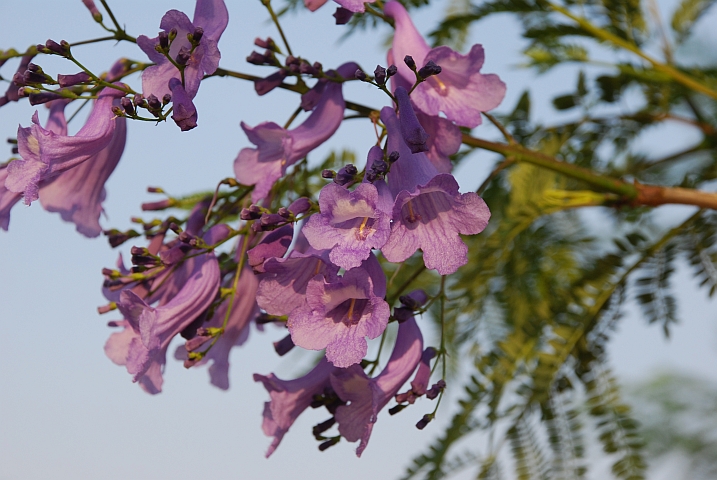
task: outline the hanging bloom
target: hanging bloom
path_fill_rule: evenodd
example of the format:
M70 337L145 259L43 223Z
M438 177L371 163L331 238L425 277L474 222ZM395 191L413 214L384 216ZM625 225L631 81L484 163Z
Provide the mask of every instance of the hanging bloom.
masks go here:
M78 232L88 237L96 237L103 231L98 221L103 211L102 204L106 196L104 185L116 167L123 153L126 141L126 118L117 118L113 135L108 145L82 163L61 173L56 177L42 183L39 192L39 199L45 210L59 213L64 221L75 223ZM59 135L67 135L67 128L64 111L67 100L56 100L50 104L50 116L48 120L47 129ZM119 106L119 99L115 99L114 105Z
M353 191L332 182L322 188L319 198L320 214L312 215L302 229L312 247L319 249L331 249L329 259L335 264L345 269L357 267L371 255L371 250L381 248L385 243L390 233L390 224L392 205L392 198L387 190L380 192L376 185L367 182L359 185Z
M462 143L462 134L459 128L452 122L443 117L426 115L419 110L415 112L418 120L429 136L426 142L427 148L426 155L439 173L451 173L453 166L449 157L457 153Z
M250 141L258 148L245 148L241 150L234 163L235 174L238 181L245 185L255 185L252 195L252 201L256 203L267 195L276 181L285 173L287 168L303 158L333 135L342 122L345 105L342 93L342 83L328 82L323 91L319 102L304 123L292 130L287 130L272 122L264 122L255 127L250 127L242 122L242 126ZM358 67L355 63L351 62L343 65L337 69L338 74L345 78L351 77Z
M144 97L154 95L160 99L171 92L175 110L192 112L193 108L191 100L196 96L200 83L205 75L214 73L218 67L221 56L217 44L228 23L228 13L224 0L196 0L193 22L182 12L175 10L168 11L161 20L160 27L163 31L158 37L152 38L142 35L138 36L137 43L155 65L146 69L142 75ZM168 55L174 60L180 55L185 66L184 73L183 92L176 98L180 92L170 86L170 79L182 80L180 72L164 55L154 48L167 40L167 36L174 28L177 36L171 43ZM187 130L186 115L179 112L177 123L183 130ZM188 35L192 36L197 45L192 52L192 42L188 39Z
M33 125L25 128L18 127L18 149L22 159L11 162L7 167L8 175L5 184L8 190L17 193L23 193L26 205L39 198L39 184L53 177L88 160L108 146L113 139L117 124L112 108L114 100L124 96L124 92L111 88L103 88L85 124L75 136L59 135L51 130L41 127L37 111L32 117Z
M348 367L361 361L367 353L367 337L371 339L378 337L385 330L390 314L390 308L383 298L386 292L385 277L375 257L371 255L360 267L349 270L335 282L329 282L322 276L317 276L308 282L305 303L290 313L287 324L294 343L303 348L315 350L326 349L326 358L337 367Z
M443 69L441 73L429 77L416 88L412 95L412 99L418 109L431 116L438 116L442 111L448 119L460 125L472 128L478 126L481 122L480 112L491 110L499 105L505 95L506 87L496 74L483 75L479 72L485 59L482 45L474 45L467 55L463 55L445 46L441 46L431 49L416 29L404 7L398 1L389 1L384 8L384 13L395 20L395 32L392 50L389 55L389 64L396 64L403 81L412 86L415 80L415 74L402 62L406 55L411 56L419 68L432 61Z
M257 246L247 251L248 264L251 266L255 273L265 273L264 264L269 258L282 258L288 250L292 242L294 229L293 225L286 225L270 232L265 235Z
M393 223L389 239L381 250L386 259L392 262L403 262L421 247L426 268L435 269L442 275L454 273L459 267L467 263L467 248L459 236L480 233L487 225L490 215L488 207L478 195L472 192L459 194L457 181L449 174L439 174L424 153L412 154L402 137L398 120L393 109L386 107L381 111L381 119L388 129L388 151L399 151L399 160L394 163L388 176L388 185L395 198L392 217Z
M166 351L173 337L186 328L201 314L207 309L216 296L219 285L220 274L218 262L213 253L205 253L193 257L192 262L186 262L175 271L187 270L186 279L173 297L156 308L150 305L149 298L143 299L130 289L123 290L119 296L118 308L125 318L123 322L114 322L119 326L124 326L126 330L111 335L105 347L108 357L118 364L125 365L135 382L139 382L143 389L149 393L154 394L161 392L163 367L166 362ZM226 225L217 225L208 231L204 238L207 243L214 244L229 233Z
M302 412L311 405L315 395L321 395L330 384L329 375L336 369L323 357L313 370L306 375L297 379L285 381L278 378L272 373L267 376L254 374L254 381L262 383L269 393L271 400L265 403L263 415L263 430L266 435L274 438L266 454L267 459L275 451L287 431Z
M191 98L187 93L184 87L179 80L172 77L169 81L169 86L171 90L173 105L172 118L182 131L187 131L196 127L198 115Z
M367 445L379 411L386 406L412 374L420 360L423 347L423 338L415 319L412 317L399 325L395 347L385 368L377 377L369 378L360 366L354 365L344 370L338 370L331 374L331 385L341 400L349 404L337 407L335 414L340 434L349 442L361 441L355 453L360 457Z
M229 387L229 356L233 347L244 345L249 335L249 328L251 321L257 316L256 292L258 284L258 279L249 268L245 268L240 275L235 296L224 331L199 364L203 364L211 360L213 364L208 368L211 384L226 391ZM196 335L187 341L185 345L179 346L175 354L175 358L185 361L185 367L194 366L193 362L187 359L187 352L199 350L214 338L204 333L210 328L222 328L231 299L225 299L220 306L216 308L211 318L203 323L197 330ZM233 277L224 286L230 289Z

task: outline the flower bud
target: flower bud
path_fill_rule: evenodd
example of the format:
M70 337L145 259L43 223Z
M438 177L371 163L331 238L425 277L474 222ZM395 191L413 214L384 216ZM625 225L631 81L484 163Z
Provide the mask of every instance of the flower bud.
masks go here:
M389 155L387 160L390 164L394 163L399 159L400 155L398 151L392 151Z
M324 169L321 174L322 178L331 179L335 178L336 176L336 172L332 170L326 169Z
M191 53L189 49L184 46L182 46L175 59L178 65L183 66L187 64L191 56Z
M351 19L353 15L353 12L343 7L338 7L333 15L335 19L336 25L344 25L348 23Z
M176 37L178 32L176 28L172 28L168 34L168 38L171 43Z
M421 68L418 72L418 74L421 78L425 79L431 76L436 75L441 73L442 68L436 64L432 61L427 62L425 66Z
M352 164L348 164L337 172L334 182L339 185L343 186L353 181L358 171Z
M263 65L267 63L267 60L265 56L255 51L253 51L250 55L246 57L246 61L249 63L256 65Z
M158 33L159 46L163 52L164 50L166 53L169 49L169 37L167 33L168 32L162 31Z
M392 65L387 68L386 73L388 78L392 77L392 76L396 75L397 71L397 69L396 65Z
M196 27L194 31L191 35L191 38L189 38L190 42L191 42L196 45L200 42L204 34L204 31L202 27Z
M90 81L91 77L87 73L83 72L78 73L73 75L67 75L59 74L57 78L58 82L61 87L68 87L76 85L82 83L86 83Z
M355 78L361 81L367 81L368 79L367 75L362 70L358 69L357 69L354 76L355 76Z
M404 62L409 68L410 69L415 72L416 70L416 64L412 56L408 55L407 54L404 58Z
M299 215L304 213L308 211L311 207L311 201L305 197L301 197L293 202L289 205L288 209L294 216Z
M374 74L375 80L378 85L385 85L387 77L386 72L386 71L382 66L378 65L377 66L374 72Z

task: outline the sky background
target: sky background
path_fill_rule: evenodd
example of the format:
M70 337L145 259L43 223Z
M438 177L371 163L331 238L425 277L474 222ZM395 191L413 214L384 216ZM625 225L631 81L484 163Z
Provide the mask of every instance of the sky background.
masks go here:
M251 379L251 374L275 372L282 378L291 378L313 357L297 351L283 358L276 357L270 344L285 334L281 329L253 330L248 343L233 352L228 393L210 386L205 368L185 370L179 362L168 359L163 393L151 397L130 381L129 373L107 360L102 347L111 332L105 322L119 318L117 312L98 316L96 306L106 303L100 292L103 267L114 265L117 255L103 237L88 240L37 203L28 208L17 204L12 213L9 233L0 232L0 452L0 480L101 478L106 479L274 478L313 479L329 476L346 479L397 478L409 463L441 430L461 389L451 389L437 420L420 432L412 425L434 406L424 399L393 418L382 412L362 459L354 457L355 445L344 442L321 454L310 432L312 426L328 417L325 411L308 411L299 418L269 461L263 458L270 441L261 431L261 412L268 393ZM195 100L199 113L199 128L183 133L173 124L129 123L128 143L122 160L107 184L104 227L128 228L130 217L141 215L139 204L159 198L146 193L146 186L160 186L174 195L212 189L220 179L233 175L232 165L238 151L250 144L239 127L240 120L252 125L268 120L283 124L299 102L297 95L279 90L259 99L248 82L217 78L204 81ZM611 364L623 382L632 384L665 367L717 381L717 335L714 307L682 268L672 282L678 288L681 323L667 342L658 326L647 326L635 307L630 306L611 344ZM531 88L535 115L546 120L560 119L549 106L551 97L574 90L574 72L563 68L541 76L519 67L522 42L514 19L503 15L477 24L471 34L471 43L483 43L487 55L483 73L497 73L508 84L508 93L498 112L510 111L525 88ZM331 68L353 59L371 72L377 63L385 64L386 27L338 41L346 29L333 25L333 3L317 11L289 15L282 21L294 52ZM29 0L0 4L0 48L23 48L49 39L73 41L105 36L79 0L45 1ZM264 75L272 71L245 64L255 36L279 38L259 0L229 1L230 23L220 42L223 68ZM171 7L192 14L195 4L191 0L109 1L117 17L131 35L156 36L162 15ZM321 160L332 148L350 148L363 158L374 133L367 121L350 121L310 157ZM107 70L118 56L147 60L135 45L104 43L76 48L75 55L95 72ZM456 173L463 192L477 188L497 158L487 151L470 155ZM644 146L667 154L693 143L688 131L675 127L653 131L640 140ZM0 110L0 136L15 137L18 123L28 126L34 108L24 103L7 105ZM345 88L345 97L377 108L386 104L384 95L371 87L354 81ZM428 33L447 5L437 1L433 7L419 11L414 19L421 32ZM74 66L57 58L36 59L49 73L76 73ZM661 217L668 226L691 212L689 207L661 207ZM707 45L717 40L703 20L701 29ZM0 74L10 78L18 62L7 62ZM495 137L496 132L485 125L476 131L477 136ZM669 467L659 467L651 478L669 478ZM82 125L82 114L69 126L72 134ZM139 91L139 78L128 80ZM9 145L0 159L10 156ZM620 107L630 108L629 97Z

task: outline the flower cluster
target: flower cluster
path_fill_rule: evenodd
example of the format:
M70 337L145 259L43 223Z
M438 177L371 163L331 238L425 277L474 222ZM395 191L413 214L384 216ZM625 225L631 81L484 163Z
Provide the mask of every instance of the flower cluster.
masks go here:
M431 361L446 352L425 345L415 314L424 312L443 292L429 296L423 290L389 296L385 266L404 262L421 250L423 265L441 276L449 275L468 262L468 250L460 235L478 235L487 226L491 212L476 192L460 193L449 158L461 147L461 127L478 127L482 112L498 106L506 90L499 77L480 73L484 49L476 44L466 56L443 46L430 49L399 2L387 1L381 14L394 20L396 30L386 69L378 65L372 78L352 61L326 71L320 63L284 54L272 39L256 39L255 45L266 50L249 54L248 62L276 69L269 76L252 78L259 96L281 85L302 92L300 108L309 115L295 128L267 121L255 126L240 125L253 147L242 148L233 162L235 177L221 181L230 189L196 203L186 219L171 218L142 223L149 245L132 247L132 268L125 268L121 255L116 269L105 269L104 294L109 302L100 312L118 311L121 317L108 323L118 329L108 339L104 352L150 394L161 392L169 344L180 334L186 341L173 354L187 369L209 363L210 382L223 390L229 387L229 352L246 341L250 324L274 323L286 329L286 337L273 345L280 356L295 347L325 352L312 371L300 378L284 381L271 374L253 376L269 391L270 401L265 404L263 430L274 439L266 455L272 454L299 414L309 407L326 407L331 417L313 429L322 451L342 439L358 443L359 457L366 447L379 412L394 398L393 414L423 395L434 400L446 386L442 379L430 387ZM76 224L78 232L90 237L99 235L105 182L120 160L126 140L127 119L165 121L170 115L183 132L197 127L197 109L193 102L203 78L217 71L221 57L217 44L229 21L224 0L197 0L193 19L174 9L164 14L157 37L139 36L135 42L153 64L139 65L122 58L102 77L87 71L53 78L26 57L4 101L27 97L50 108L44 128L35 112L31 126L17 129L17 158L0 168L0 227L7 230L11 207L22 199L28 205L39 198L43 207ZM366 146L366 164L362 170L350 164L322 171L317 199L308 188L303 196L287 192L282 182L307 166L306 157L331 137L342 124L348 107L357 108L344 99L344 88L352 81L370 82L384 92L388 105L365 114L377 129L377 143ZM380 358L368 360L369 341L385 335L389 323L397 323L396 341L390 359L376 376ZM73 136L68 135L65 106L81 98L95 99L85 125ZM338 0L337 23L346 23L350 17L378 7L362 1ZM74 59L70 44L50 41L37 47L39 53ZM143 70L141 93L120 80L136 70ZM111 245L116 246L140 234L107 230ZM179 205L178 199L143 204L143 210L156 211ZM103 17L91 0L84 2L97 22ZM313 12L327 1L304 1ZM409 391L399 392L416 371ZM337 436L325 435L336 424ZM426 416L418 425L421 429L432 417Z

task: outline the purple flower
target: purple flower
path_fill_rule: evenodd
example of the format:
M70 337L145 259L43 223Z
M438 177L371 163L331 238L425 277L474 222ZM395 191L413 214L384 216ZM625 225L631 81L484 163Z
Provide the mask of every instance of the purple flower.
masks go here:
M398 106L400 114L399 121L401 133L405 142L409 147L412 153L424 152L428 150L426 143L429 137L422 125L420 124L412 105L407 90L402 86L395 88L395 96Z
M78 232L88 237L96 237L103 231L98 221L103 211L102 204L106 196L104 185L116 167L123 153L126 141L126 118L116 118L113 134L109 144L82 163L61 173L56 177L41 183L39 193L40 202L47 211L60 213L63 220L74 223ZM64 113L65 100L52 102L47 129L59 135L66 135L67 129ZM115 98L114 105L119 105L119 100Z
M423 346L422 334L413 317L399 325L396 343L388 363L384 369L377 377L369 378L357 364L344 370L339 370L331 374L331 385L341 400L350 403L337 407L335 415L340 434L349 442L361 441L355 453L360 457L368 442L379 411L392 399L414 371L420 359Z
M186 92L184 87L179 80L172 77L169 81L169 86L171 90L171 96L173 104L172 118L182 131L187 131L196 128L198 115L195 107L190 96Z
M414 379L411 383L411 389L404 393L396 395L396 402L401 403L407 402L410 404L414 404L415 400L426 393L430 379L431 373L430 361L437 355L437 351L433 347L429 347L424 350Z
M247 252L248 263L256 273L265 273L264 265L265 261L272 258L280 258L284 256L292 242L294 229L292 225L286 225L266 234L258 245Z
M453 166L449 157L457 153L462 143L462 134L459 128L452 122L442 117L426 115L418 109L415 114L428 135L426 155L439 173L451 173Z
M12 192L23 194L26 205L37 199L40 183L53 177L88 160L108 146L113 139L117 123L112 108L114 100L122 97L125 93L112 88L106 88L101 91L85 124L75 136L59 135L49 129L44 129L40 125L37 111L32 117L33 125L26 128L18 127L18 148L22 159L11 162L7 169L8 175L5 185Z
M388 184L395 197L392 218L393 222L390 237L382 249L385 258L391 262L403 262L420 248L427 268L436 269L440 275L451 274L467 262L467 248L459 236L480 233L488 224L490 212L484 201L474 192L459 194L457 181L449 174L439 174L424 153L412 154L403 140L395 113L392 108L386 107L381 111L381 118L388 130L388 151L398 150L400 154L399 160L395 162L388 176Z
M328 183L321 191L319 198L320 214L312 215L302 229L312 247L318 249L331 249L329 259L335 264L345 269L357 267L370 256L372 249L379 249L385 244L390 233L390 224L392 205L392 199L388 190L381 195L376 186L370 183L363 183L357 186L355 190L351 191L335 183Z
M385 294L385 277L375 257L371 255L360 267L347 271L344 276L333 282L329 282L322 276L318 275L308 282L306 290L306 302L289 314L287 325L294 343L303 348L315 350L326 349L326 358L337 367L348 367L361 361L367 353L367 337L371 339L378 337L385 330L390 314L390 308L383 298Z
M193 46L187 36L203 31L197 46L187 60L184 72L184 90L189 102L183 97L179 99L174 98L175 93L169 83L171 79L181 80L180 72L163 54L156 51L154 47L160 44L159 36L151 39L141 34L137 39L137 44L156 65L146 69L142 74L144 96L148 97L152 94L161 99L166 94L172 93L174 101L190 111L191 100L195 97L204 75L214 73L218 67L221 56L217 44L228 23L228 12L223 0L197 0L193 21L190 21L186 14L175 10L168 11L161 20L160 27L167 35L172 29L176 29L177 34L169 49L169 56L175 60L179 52L190 52ZM185 127L180 122L185 114L180 114L178 124L185 131Z
M258 148L243 148L234 162L235 175L238 181L246 185L255 185L252 195L252 201L256 203L267 195L276 181L285 173L287 168L306 156L311 151L330 138L342 123L345 104L342 93L342 83L328 82L315 108L304 123L292 130L286 130L272 122L264 122L255 127L250 127L242 122L242 126L250 141ZM347 63L336 69L342 77L347 77L358 68L355 63Z
M318 277L323 277L330 281L336 281L339 268L330 262L328 257L329 251L317 251L310 248L304 253L297 249L291 252L287 258L270 258L263 263L264 274L259 275L260 281L257 293L257 301L260 307L272 315L287 315L304 304L308 284L311 279Z
M246 268L241 273L237 287L237 292L227 322L224 332L200 362L202 364L210 360L213 362L209 368L210 382L220 389L226 390L229 388L229 356L233 347L243 345L248 337L251 320L255 318L258 311L256 300L256 295L258 280L250 269ZM202 324L197 335L186 342L185 346L179 346L174 357L185 361L185 367L192 366L192 361L186 360L188 351L196 350L205 343L201 337L201 330L208 328L222 328L230 302L227 298L214 312L213 316ZM225 286L230 289L233 278L232 276ZM196 346L191 344L194 339ZM209 336L206 341L212 340Z
M118 364L125 365L135 382L139 382L143 389L149 393L154 394L161 392L163 367L166 362L166 352L170 342L176 335L186 328L209 307L215 298L219 287L220 273L218 261L212 252L194 256L192 260L176 267L176 271L185 270L186 280L181 283L181 288L167 301L156 308L151 306L149 298L143 299L130 289L123 290L119 298L118 307L128 324L119 321L118 325L125 326L125 331L111 335L105 347L108 357ZM211 245L228 234L226 225L218 225L209 230L205 236L205 241ZM126 353L123 361L121 357Z
M4 185L8 174L6 165L0 167L0 228L6 231L8 230L10 218L10 211L15 204L21 199L21 194L9 191Z
M4 96L0 98L0 107L10 102L16 102L20 99L18 92L20 86L15 80L16 76L25 72L35 55L26 55L22 57L16 73L10 83L8 87Z
M336 369L323 357L313 370L301 378L286 381L278 378L272 373L267 376L254 374L254 380L262 383L269 393L271 400L265 403L263 415L263 430L266 435L274 438L266 454L267 458L276 450L284 435L302 412L311 405L314 396L322 394L326 388L330 387L329 375Z
M484 61L484 52L481 45L474 45L467 55L463 55L445 46L430 49L420 34L416 29L404 7L396 1L390 1L385 5L384 13L395 20L395 33L389 64L395 59L401 60L407 55L412 56L416 63L420 67L431 61L442 68L442 72L427 79L418 86L412 95L413 102L422 112L436 117L442 111L448 119L460 125L474 128L482 122L480 112L490 110L498 106L504 97L506 89L505 84L494 74L484 75L479 73ZM403 62L397 61L398 75L409 84L414 84L415 75Z

